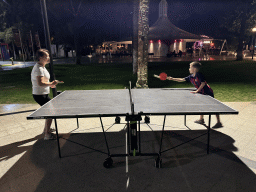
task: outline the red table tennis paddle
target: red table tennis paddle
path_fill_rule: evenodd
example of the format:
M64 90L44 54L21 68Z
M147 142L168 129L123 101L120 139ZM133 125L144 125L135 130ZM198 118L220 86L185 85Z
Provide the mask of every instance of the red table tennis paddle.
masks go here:
M166 80L167 76L167 74L163 72L161 74L160 72L159 78L160 76L160 80Z

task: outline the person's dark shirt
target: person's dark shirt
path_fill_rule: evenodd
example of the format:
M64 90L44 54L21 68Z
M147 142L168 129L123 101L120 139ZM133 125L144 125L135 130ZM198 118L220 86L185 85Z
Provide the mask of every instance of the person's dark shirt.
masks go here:
M203 81L204 83L205 81L205 86L203 87L199 93L207 95L213 96L213 91L210 87L205 80L205 79L203 74L198 72L198 74L197 72L194 78L193 74L189 75L190 76L185 77L186 82L191 82L195 87L196 88L198 89Z

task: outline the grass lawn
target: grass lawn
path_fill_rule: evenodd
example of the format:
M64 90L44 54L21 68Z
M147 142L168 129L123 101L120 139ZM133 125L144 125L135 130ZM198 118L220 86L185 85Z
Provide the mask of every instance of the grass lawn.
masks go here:
M0 66L1 67L7 66L11 66L13 64L4 64Z
M255 85L256 75L256 63L252 61L203 61L201 71L204 75L208 83L213 89L216 99L224 102L245 101L254 101L256 98L256 89ZM79 90L102 89L122 89L129 86L129 81L132 81L132 85L135 86L137 76L132 74L132 64L98 64L87 66L67 65L54 65L56 79L65 81L65 84L59 84L57 88L62 91L67 90ZM35 103L32 97L31 73L32 67L8 71L4 71L0 72L0 104L21 103ZM173 88L192 87L192 84L188 83L181 83L170 81L161 81L153 77L153 74L160 74L160 72L166 72L169 76L178 77L185 77L189 75L188 68L190 62L172 62L170 63L149 63L149 74L148 83L150 88Z

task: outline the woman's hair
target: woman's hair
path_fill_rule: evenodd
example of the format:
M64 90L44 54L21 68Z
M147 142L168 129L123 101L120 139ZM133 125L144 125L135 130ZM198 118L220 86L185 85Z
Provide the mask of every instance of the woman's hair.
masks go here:
M39 49L36 54L36 58L39 62L39 59L45 55L46 55L47 52L49 55L49 51L46 49Z
M191 66L199 70L201 67L202 66L200 62L193 62L189 64L191 65Z

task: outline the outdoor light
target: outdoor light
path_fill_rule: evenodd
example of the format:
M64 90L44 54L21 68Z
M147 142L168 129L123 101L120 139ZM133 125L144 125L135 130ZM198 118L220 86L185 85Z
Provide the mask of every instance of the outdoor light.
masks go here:
M209 37L205 35L201 35L201 37L208 38L209 38Z
M254 32L256 32L256 27L255 27L251 30Z

